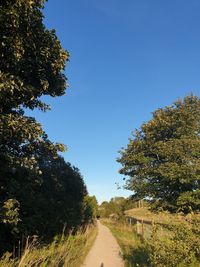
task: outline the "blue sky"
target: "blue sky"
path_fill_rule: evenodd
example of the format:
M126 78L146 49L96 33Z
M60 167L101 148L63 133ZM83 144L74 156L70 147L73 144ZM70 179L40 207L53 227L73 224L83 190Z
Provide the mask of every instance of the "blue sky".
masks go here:
M115 162L120 148L126 146L132 130L139 127L142 123L151 119L151 112L160 107L171 104L179 97L183 97L191 92L198 95L200 94L200 0L194 0L122 0L49 0L45 8L45 23L48 28L55 28L64 48L70 52L71 57L66 69L69 86L65 96L46 100L52 105L52 110L46 113L34 111L34 115L43 126L51 140L67 144L68 150L64 155L65 159L79 168L84 177L89 193L96 196L99 202L109 199L114 196L128 196L131 192L124 190L117 190L116 182L123 185L122 176L117 173L120 165Z

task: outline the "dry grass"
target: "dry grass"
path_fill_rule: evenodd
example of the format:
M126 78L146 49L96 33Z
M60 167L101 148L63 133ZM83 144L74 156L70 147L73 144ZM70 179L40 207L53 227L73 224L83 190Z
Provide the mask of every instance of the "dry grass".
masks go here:
M59 239L46 246L41 247L40 245L35 242L27 243L26 248L20 260L12 260L11 257L12 255L8 253L4 255L0 261L0 266L3 267L80 267L83 262L95 239L97 234L97 227L93 226L89 226L85 231L80 230L74 235L70 234L68 237L63 236Z
M125 214L128 216L133 217L138 219L142 219L148 221L152 221L156 223L167 224L174 222L174 223L183 221L187 221L190 220L191 215L193 217L200 218L200 214L194 214L192 215L190 214L186 216L180 213L174 214L170 214L170 213L165 211L159 212L153 212L147 207L143 207L145 208L136 208L129 210L125 211Z

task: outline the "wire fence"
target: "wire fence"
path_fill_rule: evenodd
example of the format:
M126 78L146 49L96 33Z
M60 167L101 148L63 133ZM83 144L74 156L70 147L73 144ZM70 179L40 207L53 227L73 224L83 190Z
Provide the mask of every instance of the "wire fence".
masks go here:
M161 236L163 236L163 234L167 234L169 232L166 228L165 230L165 224L157 222L156 223L152 220L142 219L144 218L138 218L134 217L126 216L125 220L128 225L132 227L133 225L135 228L136 233L142 237L143 239L147 239L151 238L153 230L155 225L159 226L160 237Z

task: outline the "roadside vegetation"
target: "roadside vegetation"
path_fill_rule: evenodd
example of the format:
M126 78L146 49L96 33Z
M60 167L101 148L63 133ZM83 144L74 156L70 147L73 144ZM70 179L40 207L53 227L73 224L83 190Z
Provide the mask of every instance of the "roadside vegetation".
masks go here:
M101 222L109 228L117 240L121 250L125 264L126 267L149 266L148 264L149 260L148 254L146 250L146 248L139 236L137 236L136 231L135 233L134 227L131 227L124 222L120 222L109 219L101 219Z
M93 243L96 237L97 233L97 227L94 225L89 225L86 229L78 230L75 234L63 235L60 237L55 237L53 242L47 245L40 245L37 240L27 241L25 249L20 259L13 259L12 254L7 252L0 261L0 266L3 267L57 267L80 267L83 262Z
M132 198L117 197L102 203L97 211L98 204L95 197L89 196L83 177L78 169L65 160L60 154L66 150L65 145L51 141L39 122L33 117L26 115L28 111L39 110L44 112L50 109L49 105L42 101L51 97L58 97L64 95L67 87L67 78L65 74L66 63L69 59L69 53L63 49L55 31L47 29L43 22L43 11L45 0L26 1L22 0L3 0L0 5L0 147L0 267L58 267L62 266L73 267L79 267L95 238L96 234L96 226L86 227L94 222L94 217L111 218L115 220L103 221L111 230L116 237L121 247L127 266L160 267L200 267L200 220L197 214L200 210L200 101L199 97L191 95L177 101L171 105L155 111L151 120L135 131L127 146L120 151L120 156L117 161L121 164L120 173L125 176L126 183L125 188L133 191ZM143 240L135 233L135 226L126 226L124 219L125 214L129 216L147 218L155 223L150 239ZM141 215L137 205L144 207L148 206L152 210L144 209L145 214ZM165 212L159 213L159 209ZM159 223L163 223L162 229Z
M104 201L98 208L98 216L101 217L106 217L108 218L110 216L118 217L119 218L124 215L125 211L137 207L137 202L134 201L130 198L119 197L115 197L108 201Z
M30 115L32 110L48 111L51 107L43 101L49 97L58 97L64 95L67 87L67 78L64 73L66 64L69 59L69 54L62 46L54 30L48 30L43 22L44 17L43 10L46 0L38 0L28 1L18 0L12 1L6 0L0 2L0 92L0 258L2 255L0 266L58 266L65 265L74 267L80 257L88 246L84 247L93 235L92 228L85 232L79 231L91 223L96 215L97 198L88 196L87 189L79 169L64 160L60 153L66 150L65 145L51 141L39 122ZM55 240L55 237L62 235L63 229L65 229L65 235Z
M168 211L162 211L162 209L154 211L148 202L144 201L144 208L138 208L138 203L132 202L135 208L114 214L107 209L107 205L100 206L100 214L105 216L101 216L102 223L109 227L111 231L116 238L121 248L126 267L200 267L200 213L190 213L186 214L182 213L171 213ZM115 206L115 211L122 211L122 206L120 209L120 204L124 203L118 201L116 202L112 200L112 207ZM143 228L141 222L143 222ZM141 232L141 226L143 230Z
M200 99L198 96L190 95L183 99L179 99L170 106L160 108L153 112L152 119L147 122L142 124L140 128L135 130L126 148L121 149L120 156L117 161L121 164L120 173L125 176L125 188L133 191L132 201L135 202L146 200L148 204L146 208L138 208L134 207L128 211L122 213L127 216L130 224L136 222L142 225L142 237L138 242L138 237L135 236L136 225L127 227L122 224L122 215L120 218L105 214L108 217L115 219L114 221L105 222L113 232L122 248L127 266L174 267L195 267L200 266L200 178ZM146 224L150 225L150 235L144 235L144 220L147 220ZM137 228L137 233L141 232Z
M130 226L125 222L108 219L102 219L102 223L109 227L111 231L116 238L121 248L126 267L200 267L200 232L199 228L200 222L199 217L194 216L188 221L181 221L169 224L165 230L159 225L155 224L150 238L145 240L136 234L136 225Z
M163 211L162 208L155 211L152 210L150 206L149 207L139 208L135 208L128 210L127 210L123 213L127 216L129 216L138 219L144 220L155 223L165 224L169 224L177 222L186 221L190 221L192 217L199 218L200 220L200 213L192 213L184 214L183 212L177 213L171 213L168 211L167 210Z

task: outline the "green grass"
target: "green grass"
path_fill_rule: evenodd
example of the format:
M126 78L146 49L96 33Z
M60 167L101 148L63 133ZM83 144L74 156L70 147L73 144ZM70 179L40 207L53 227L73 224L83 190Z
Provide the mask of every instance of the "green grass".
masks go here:
M126 267L136 267L140 266L143 267L147 267L149 266L148 261L148 253L147 253L145 245L137 235L136 235L134 227L127 226L126 224L112 221L108 219L104 219L100 221L109 228L117 240L118 243L122 251L122 252Z
M102 223L108 227L116 238L121 248L126 267L200 267L200 238L199 221L193 221L187 222L187 221L172 223L168 225L169 229L167 234L161 230L161 225L155 225L150 239L144 240L140 239L135 232L134 226L130 226L122 222L113 221L108 219L103 219Z
M35 243L27 244L26 248L20 260L12 260L11 254L7 253L0 259L0 266L3 267L80 267L89 251L96 237L97 233L97 227L93 226L89 226L85 231L79 231L74 235L70 234L68 237L63 236L57 240L46 246L41 246Z

